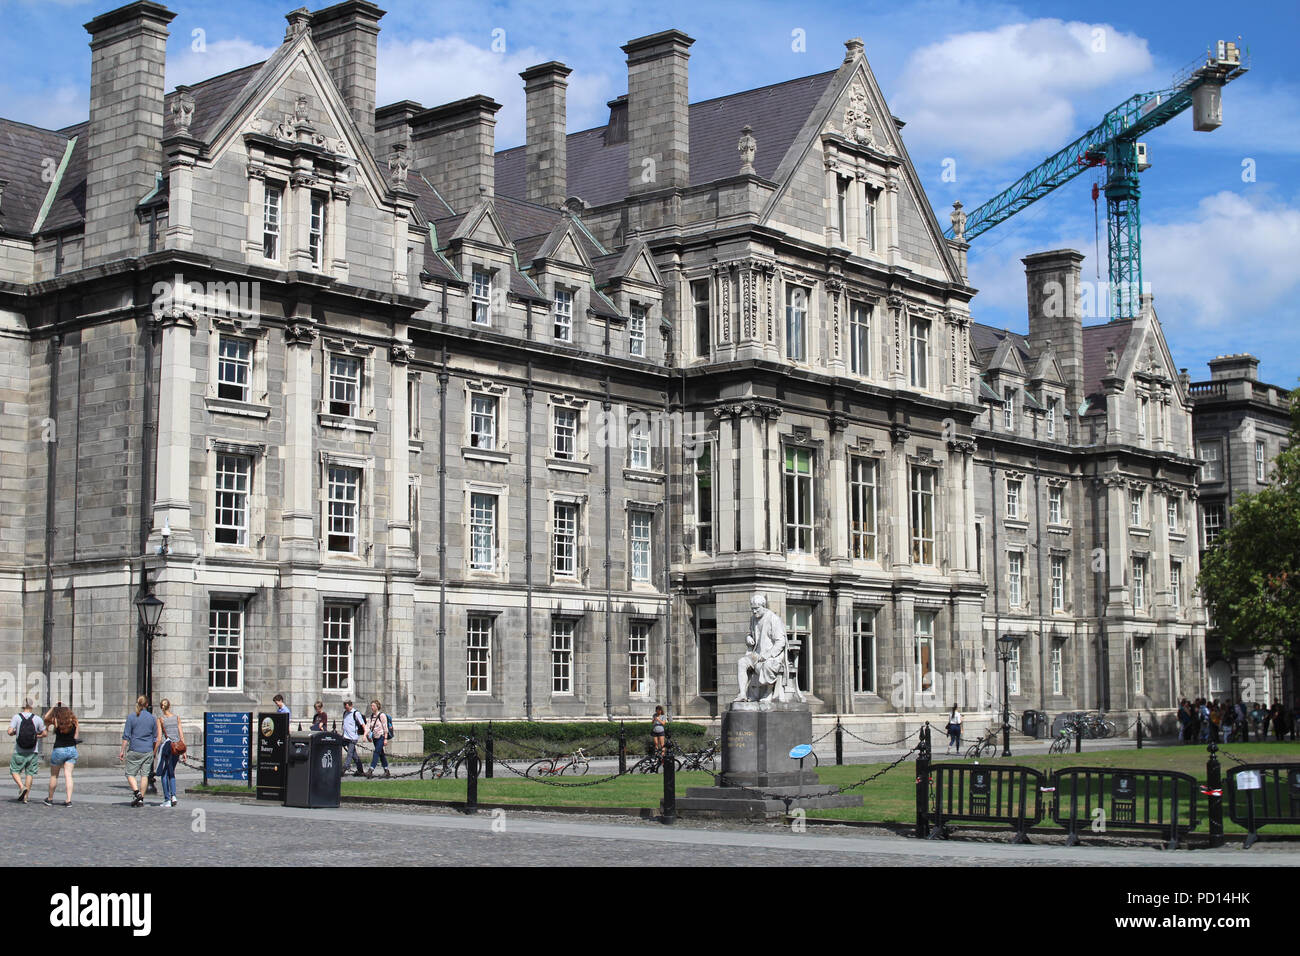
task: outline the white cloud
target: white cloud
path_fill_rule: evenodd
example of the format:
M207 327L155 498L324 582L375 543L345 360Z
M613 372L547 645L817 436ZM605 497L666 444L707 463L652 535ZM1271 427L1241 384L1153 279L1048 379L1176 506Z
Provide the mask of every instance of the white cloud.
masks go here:
M1150 283L1163 321L1187 322L1205 331L1238 326L1244 321L1284 321L1294 331L1295 303L1300 294L1300 273L1294 265L1300 261L1300 207L1264 194L1241 194L1224 191L1201 200L1191 218L1180 222L1150 222L1143 225L1143 278Z
M454 36L427 40L380 42L377 101L380 106L407 98L431 107L483 92L503 105L497 116L496 141L498 149L521 144L525 136L525 100L520 72L531 66L554 59L534 47L511 47L503 54ZM604 73L583 73L577 70L570 76L566 103L570 129L580 129L600 121L609 83Z
M166 82L169 90L179 85L190 85L267 59L276 48L261 45L238 38L204 43L201 50L194 50L196 41L190 37L178 36L169 52L166 67ZM183 44L181 51L176 53L175 44Z
M87 93L79 84L61 83L56 86L37 92L17 91L0 84L0 116L46 129L58 129L87 120L89 108Z
M1145 39L1102 24L1041 19L959 34L916 50L906 62L896 98L899 114L907 119L909 149L936 148L982 160L1002 160L1027 152L1052 153L1068 142L1077 127L1074 102L1079 96L1152 69L1152 59Z

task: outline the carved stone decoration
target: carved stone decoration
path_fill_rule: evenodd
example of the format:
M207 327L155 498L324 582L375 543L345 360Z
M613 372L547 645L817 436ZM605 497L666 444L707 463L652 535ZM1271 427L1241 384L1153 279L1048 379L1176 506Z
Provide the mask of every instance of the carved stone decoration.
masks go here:
M755 173L753 163L756 153L757 143L752 134L752 127L747 125L743 127L737 148L741 156L740 175L751 175Z
M841 330L841 295L843 288L843 283L839 279L831 278L826 281L827 294L831 308L832 327L831 332L832 358L839 360L842 355Z
M741 273L741 288L742 340L750 340L754 338L754 325L753 321L754 305L754 269L746 267Z
M399 142L394 144L388 162L391 181L394 186L406 186L410 162L406 155L407 145Z
M309 121L308 106L308 97L304 94L300 94L296 99L295 103L294 120L297 123L305 123Z
M284 42L288 42L295 38L308 32L310 28L311 12L305 7L300 7L287 14L285 18L288 22Z
M1113 347L1108 347L1107 353L1105 358L1107 373L1108 377L1116 374L1118 359Z
M195 101L189 86L178 85L171 106L171 110L177 133L188 134L194 117Z
M775 321L775 310L774 301L776 276L775 267L769 264L765 271L766 326L766 341L768 345L774 346L776 342Z
M317 331L313 326L297 323L289 325L285 328L285 341L287 346L294 346L307 347L312 345L317 337Z
M964 241L964 232L967 220L967 215L963 210L963 205L961 201L954 201L953 206L953 211L950 215L950 219L952 226L954 239L960 241Z
M911 436L910 428L906 424L898 423L892 424L890 430L891 442L897 444L906 442Z
M851 87L849 94L849 102L844 115L845 135L855 142L864 145L873 145L872 119L867 110L867 100L865 91L858 82Z
M721 341L727 343L731 342L731 329L730 320L731 316L730 289L730 270L724 266L719 274L720 288L720 315Z
M390 345L389 351L390 361L396 365L406 365L413 361L415 356L415 350L409 343L399 340L394 340Z

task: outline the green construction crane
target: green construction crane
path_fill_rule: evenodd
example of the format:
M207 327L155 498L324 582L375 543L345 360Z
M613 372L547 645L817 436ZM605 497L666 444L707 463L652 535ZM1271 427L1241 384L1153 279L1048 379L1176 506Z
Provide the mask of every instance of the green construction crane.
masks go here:
M960 203L954 204L953 224L944 234L968 242L1092 167L1106 165L1107 175L1104 191L1107 205L1108 268L1113 320L1137 315L1142 283L1138 174L1149 166L1141 137L1193 106L1193 129L1209 132L1222 124L1222 85L1248 71L1249 59L1243 65L1239 43L1220 41L1205 57L1175 77L1171 88L1134 95L1107 113L1099 124L1020 178L1011 186L962 218Z

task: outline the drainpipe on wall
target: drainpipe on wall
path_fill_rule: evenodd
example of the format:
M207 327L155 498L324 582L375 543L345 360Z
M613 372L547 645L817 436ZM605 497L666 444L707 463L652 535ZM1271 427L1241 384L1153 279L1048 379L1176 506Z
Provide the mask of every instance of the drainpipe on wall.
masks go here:
M991 496L992 558L990 572L993 590L995 625L992 647L996 649L996 642L1000 636L1000 553L998 545L998 512L997 505L999 494L997 482L996 448L990 450L992 456L989 467L992 492ZM997 660L995 652L994 659L994 686L997 687Z
M532 412L533 400L533 361L529 359L527 365L527 383L524 390L525 432L525 539L524 543L525 553L526 612L525 623L525 712L527 721L533 720L532 685L532 649L533 580L532 501L532 474L533 440ZM531 326L531 306L529 306L529 322Z
M671 487L672 479L671 466L672 457L665 450L665 479L663 499L665 635L665 669L664 673L665 701L665 712L672 713L672 651L673 629L672 625L673 609L671 587L671 551L672 545L671 524ZM684 409L685 383L686 372L683 368L680 372L679 399ZM670 420L669 390L666 382L664 397L664 408L665 422ZM671 350L672 339L670 331L668 339Z
M448 354L445 342L442 351L442 363L438 374L439 408L439 452L438 467L439 489L439 600L438 653L439 694L438 699L439 721L446 722L446 679L445 656L446 632L446 545L446 426L447 414Z
M1047 707L1046 668L1047 668L1044 611L1043 546L1043 524L1041 504L1041 480L1040 457L1036 452L1034 460L1035 507L1037 532L1037 590L1039 681L1040 711L1046 712ZM1035 420L1034 429L1036 438L1037 424Z
M157 424L155 415L153 386L154 332L157 323L153 314L147 314L143 322L145 334L143 427L142 431L139 551L141 558L139 596L149 592L148 576L146 566L148 539L152 523L152 507L154 495L153 480L155 471L154 454L156 450ZM152 688L147 686L148 636L141 625L138 629L138 649L137 680L142 693L151 694ZM144 298L142 289L137 284L136 305ZM153 703L151 698L149 704L151 710Z
M604 507L605 513L604 556L605 584L605 694L604 708L607 721L612 719L612 606L611 515L611 444L608 434L608 425L611 405L609 376L604 376L604 396L602 406L607 426L604 453ZM609 348L609 325L608 320L605 324L605 346L607 355ZM630 552L630 540L628 546Z
M62 345L62 333L56 333L51 340L49 400L48 416L52 431L46 441L47 457L45 535L44 545L45 569L43 603L42 640L42 667L47 697L51 688L52 653L54 621L53 595L54 579L53 571L54 527L56 508L55 492L57 475L57 422L58 384ZM54 701L45 701L45 706L51 706Z

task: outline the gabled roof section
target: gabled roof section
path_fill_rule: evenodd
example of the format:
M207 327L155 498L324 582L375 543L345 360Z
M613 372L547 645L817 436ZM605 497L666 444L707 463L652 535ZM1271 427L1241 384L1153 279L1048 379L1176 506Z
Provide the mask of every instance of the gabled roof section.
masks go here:
M591 257L584 251L576 229L571 220L564 217L543 240L529 261L540 259L549 259L568 264L577 265L587 269L592 269Z
M1106 368L1106 357L1108 350L1113 349L1118 359L1122 357L1135 325L1135 319L1122 319L1095 326L1085 326L1082 331L1084 372L1083 379L1083 393L1086 398L1102 392L1101 379L1108 374Z
M1064 386L1064 376L1057 361L1053 350L1047 348L1039 356L1029 377L1031 382L1044 382Z
M690 184L694 186L738 175L741 162L736 149L743 126L749 124L758 143L755 166L757 175L771 180L807 117L820 100L835 70L690 104L689 111L690 137ZM628 193L628 142L606 143L607 126L601 126L567 135L567 194L580 197L594 207L624 200ZM523 197L526 193L525 146L521 146L496 153L495 186L498 196Z
M621 253L604 257L600 261L598 269L598 282L603 285L618 279L630 279L663 287L663 279L646 244L638 237L633 237Z
M1022 366L1027 366L1030 361L1030 354L1026 337L1020 333L1015 333L972 321L970 336L972 347L979 357L980 367L986 367L1004 338L1009 340L1018 351Z
M446 237L448 243L466 239L510 248L513 244L493 205L492 201L484 198L480 200L472 210L463 217L457 217L458 221ZM440 227L444 229L449 228L449 223Z
M1007 372L1022 376L1025 376L1025 365L1015 344L1008 335L1001 340L994 351L986 367L989 372Z

